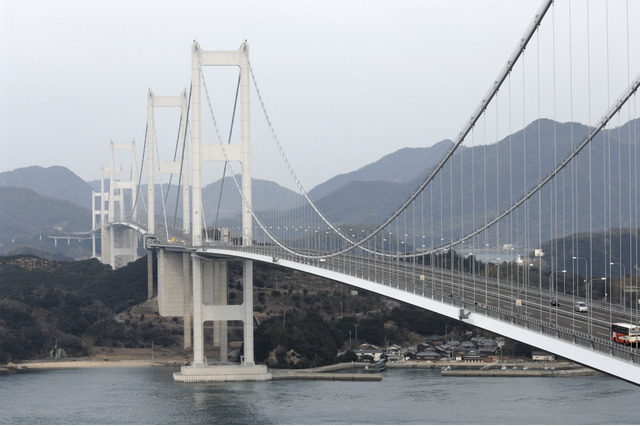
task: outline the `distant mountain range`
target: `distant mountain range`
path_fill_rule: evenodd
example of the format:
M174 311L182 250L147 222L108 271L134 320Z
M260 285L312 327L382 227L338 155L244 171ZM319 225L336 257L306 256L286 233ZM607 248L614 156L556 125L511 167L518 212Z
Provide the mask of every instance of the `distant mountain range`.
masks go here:
M379 160L355 171L336 176L308 191L310 198L315 201L356 182L386 182L396 184L404 184L423 179L428 173L449 150L454 143L450 140L444 140L430 147L424 148L404 148L383 157Z
M512 204L516 194L522 193L551 171L589 131L587 126L542 119L492 145L465 148L457 151L444 175L464 177L444 186L435 181L429 196L437 205L429 211L438 211L438 217L430 218L426 212L424 220L433 220L434 225L453 238L468 232L474 220L468 214L463 218L460 213L463 200L474 200L477 224ZM31 242L42 233L88 231L91 225L91 192L100 190L100 181L85 182L65 167L41 167L33 166L0 173L0 254L18 241ZM381 223L414 191L454 143L446 139L428 148L404 148L350 173L338 175L310 190L309 195L327 218L336 224L369 225ZM589 193L588 181L580 181L573 187L569 181L555 183L554 194L563 194L564 199L553 201L574 207L574 212L566 212L559 223L552 223L548 212L553 198L549 188L543 189L540 201L542 216L536 208L517 216L518 223L513 228L522 233L529 227L530 246L540 244L537 240L539 223L543 241L553 238L551 228L563 230L577 211L586 212L589 208L589 199L572 195ZM284 206L304 212L308 208L302 196L273 182L253 179L253 209L273 221L282 214L297 215L282 210ZM637 146L630 150L628 137L621 141L618 136L636 132L629 140L640 141L640 124L637 120L616 129L605 130L598 135L599 140L608 140L608 145L594 140L590 148L591 164L600 165L605 157L605 148L610 158L624 157L629 152L638 152ZM238 202L235 185L230 177L225 177L219 211L217 207L222 179L203 188L203 203L207 208L207 225L212 227L215 216L228 223L237 219L230 205ZM594 173L591 178L591 206L593 223L603 223L603 205L606 196L629 193L632 177L612 173L605 189L602 173ZM182 215L181 199L175 204L177 186L171 185L167 199L175 200L166 207L167 216ZM579 169L589 169L586 150L578 156L576 164ZM589 215L580 214L577 232L588 230ZM157 184L155 210L161 213L163 197ZM628 212L628 202L621 197L621 207ZM488 192L484 200L484 188L497 188ZM142 187L140 194L146 194L146 188ZM161 189L167 194L167 184ZM510 168L520 172L511 174ZM440 194L440 187L447 193Z
M91 199L93 189L90 184L86 182L65 167L57 166L45 168L37 166L30 166L0 173L0 187L9 187L28 188L43 196L50 197L71 202L86 209L91 209Z

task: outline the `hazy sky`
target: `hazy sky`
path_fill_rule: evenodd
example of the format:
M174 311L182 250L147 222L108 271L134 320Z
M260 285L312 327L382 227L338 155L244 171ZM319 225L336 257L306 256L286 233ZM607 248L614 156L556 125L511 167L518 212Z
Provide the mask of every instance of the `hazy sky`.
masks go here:
M304 186L309 189L337 174L355 170L401 148L429 146L446 138L454 139L483 96L537 12L542 0L300 1L118 1L0 0L0 172L27 166L65 166L86 180L99 179L101 166L108 167L110 139L122 144L135 139L140 151L145 137L147 91L150 87L156 95L177 95L189 85L193 39L205 50L236 50L245 39L249 42L252 65L278 137Z

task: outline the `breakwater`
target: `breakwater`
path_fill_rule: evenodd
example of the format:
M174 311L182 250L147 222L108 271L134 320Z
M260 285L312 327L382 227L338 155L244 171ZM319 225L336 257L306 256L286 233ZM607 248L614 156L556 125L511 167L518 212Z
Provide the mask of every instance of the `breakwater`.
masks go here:
M546 370L542 369L536 370L508 370L496 369L488 370L466 369L460 369L442 370L441 374L444 377L501 377L556 377L577 376L601 374L594 370L589 368L572 368L574 369L558 370Z
M344 363L325 366L314 368L297 370L281 369L271 369L272 380L330 380L334 381L338 380L345 381L379 381L383 379L380 373L365 373L362 370L370 363L358 362L352 363ZM347 373L339 371L350 370Z

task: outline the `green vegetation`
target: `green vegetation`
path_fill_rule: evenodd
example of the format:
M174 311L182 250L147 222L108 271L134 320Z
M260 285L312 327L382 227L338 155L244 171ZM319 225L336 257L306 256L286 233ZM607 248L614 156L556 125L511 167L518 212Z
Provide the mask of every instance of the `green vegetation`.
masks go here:
M57 342L58 347L64 348L69 356L85 356L90 354L93 346L124 347L150 347L152 342L159 346L170 346L178 344L181 331L167 328L161 322L145 321L143 317L118 321L115 314L146 300L146 259L141 259L115 271L94 259L75 262L53 262L31 256L0 257L0 363L40 357L47 354Z

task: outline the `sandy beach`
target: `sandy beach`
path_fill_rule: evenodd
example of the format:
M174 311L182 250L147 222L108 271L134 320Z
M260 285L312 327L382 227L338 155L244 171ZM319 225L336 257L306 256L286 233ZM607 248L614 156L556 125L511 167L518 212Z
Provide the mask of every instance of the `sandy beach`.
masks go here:
M67 358L55 360L51 359L46 359L32 360L14 363L10 363L6 365L0 365L0 374L5 373L33 370L46 369L81 368L126 367L149 367L172 366L179 367L188 361L178 350L159 348L153 351L147 348L142 349L136 348L96 348L94 352L91 356L79 358Z
M21 369L47 369L70 368L85 368L108 367L137 367L172 366L180 366L185 362L180 360L113 360L81 359L83 360L34 361L30 362L16 363L14 368Z

